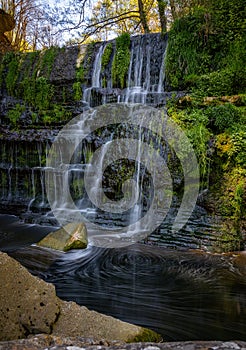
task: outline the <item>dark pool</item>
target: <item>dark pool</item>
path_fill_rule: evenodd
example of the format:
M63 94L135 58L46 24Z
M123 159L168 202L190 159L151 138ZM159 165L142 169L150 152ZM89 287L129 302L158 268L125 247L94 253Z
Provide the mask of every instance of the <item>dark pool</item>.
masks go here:
M83 251L73 251L66 253L61 253L39 248L32 245L46 235L51 229L50 227L22 224L13 216L0 215L0 249L7 252L18 260L34 274L39 276L47 281L55 284L58 296L66 300L71 300L103 313L114 316L123 320L150 328L162 334L164 340L229 340L233 339L246 340L246 253L226 255L214 255L197 251L178 251L150 245L138 244L116 249L104 249L91 246Z

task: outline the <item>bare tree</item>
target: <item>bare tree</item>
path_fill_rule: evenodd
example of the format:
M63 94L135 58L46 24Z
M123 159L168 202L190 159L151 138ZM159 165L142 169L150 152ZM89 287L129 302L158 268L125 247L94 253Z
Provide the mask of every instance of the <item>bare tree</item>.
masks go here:
M48 23L46 14L45 13L41 6L36 3L35 0L0 0L0 8L7 13L13 17L15 21L15 27L10 31L5 34L11 44L12 48L17 51L21 51L34 50L38 48L46 47L52 44L54 40L51 40L51 35L50 38L48 30L43 36L45 28L48 28L50 24Z

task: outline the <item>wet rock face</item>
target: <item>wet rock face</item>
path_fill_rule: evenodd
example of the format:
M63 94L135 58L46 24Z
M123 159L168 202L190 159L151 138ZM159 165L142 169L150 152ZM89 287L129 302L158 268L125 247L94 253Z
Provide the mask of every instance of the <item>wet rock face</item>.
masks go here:
M59 313L59 300L56 296L54 286L43 281L29 274L27 270L14 260L10 258L7 254L1 253L0 256L0 278L1 282L0 293L0 340L23 338L29 334L46 333L50 333L52 329L52 325L55 321Z

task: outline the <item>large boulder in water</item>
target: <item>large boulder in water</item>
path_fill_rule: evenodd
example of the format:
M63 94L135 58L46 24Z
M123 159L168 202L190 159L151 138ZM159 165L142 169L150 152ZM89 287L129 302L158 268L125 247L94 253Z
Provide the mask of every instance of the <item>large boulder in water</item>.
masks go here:
M38 278L33 276L20 264L5 253L0 253L0 341L24 338L40 333L47 334L51 334L55 336L74 336L83 337L109 341L115 340L126 341L158 341L162 338L153 331L118 320L112 317L101 314L93 311L89 311L86 307L82 307L73 302L68 302L60 300L56 295L54 286ZM17 347L22 349L25 347Z
M66 252L72 249L83 249L87 247L87 232L86 227L84 223L70 223L58 230L50 233L44 238L36 244L39 246L45 247Z

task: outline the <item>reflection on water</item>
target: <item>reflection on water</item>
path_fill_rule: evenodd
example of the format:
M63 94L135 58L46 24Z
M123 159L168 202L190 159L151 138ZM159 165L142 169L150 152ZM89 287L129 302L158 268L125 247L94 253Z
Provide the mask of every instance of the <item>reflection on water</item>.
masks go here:
M7 236L0 233L0 249L7 251L24 265L28 267L31 272L55 284L58 296L66 300L72 300L87 307L119 318L126 321L152 328L162 334L165 340L219 339L224 340L237 339L246 341L246 255L236 258L232 256L215 255L188 251L172 251L161 248L145 245L134 245L119 249L106 249L90 247L83 251L72 251L66 254L30 246L31 241L36 241L44 235L45 228L34 226L32 230L36 229L35 238L30 236L30 226L19 224L15 222L9 223L5 222L5 231L9 231ZM17 231L18 239L14 240L14 231ZM3 232L3 223L0 228Z

